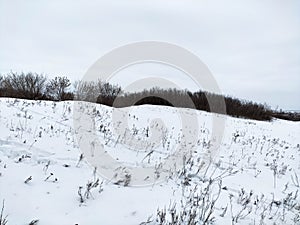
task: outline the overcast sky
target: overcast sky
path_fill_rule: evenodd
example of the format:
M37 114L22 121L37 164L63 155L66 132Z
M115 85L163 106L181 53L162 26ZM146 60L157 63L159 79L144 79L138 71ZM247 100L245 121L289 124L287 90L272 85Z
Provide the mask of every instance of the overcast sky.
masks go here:
M242 1L222 0L194 0L118 0L96 1L72 0L65 1L59 0L44 1L30 0L0 0L0 73L5 74L12 70L18 72L22 71L26 72L31 71L47 74L48 76L65 75L75 80L82 78L89 67L99 58L112 49L125 44L138 41L150 40L163 41L179 45L196 54L210 69L224 94L269 104L273 108L277 107L285 109L300 109L300 0L246 0ZM194 89L192 82L184 75L174 69L148 64L143 66L138 65L121 72L112 80L122 85L128 85L136 79L149 76L160 76L173 81L183 88Z

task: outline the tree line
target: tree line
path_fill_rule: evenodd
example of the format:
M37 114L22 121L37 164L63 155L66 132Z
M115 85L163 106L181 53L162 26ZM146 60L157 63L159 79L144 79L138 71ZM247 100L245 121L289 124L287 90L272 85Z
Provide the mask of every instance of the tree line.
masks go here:
M286 114L285 112L273 110L265 104L260 104L250 101L241 100L236 98L210 93L203 91L191 92L187 90L170 89L163 89L156 87L149 90L144 90L139 92L131 93L124 92L119 85L115 85L100 80L96 81L75 81L72 86L70 80L65 76L58 76L49 80L45 75L30 72L28 73L18 73L12 72L6 75L0 75L0 97L8 97L35 100L50 100L54 101L77 100L93 102L115 107L127 107L133 105L141 105L145 104L160 105L188 108L193 108L209 112L214 112L211 108L208 99L215 104L219 104L221 101L225 101L226 109L226 114L236 117L247 118L251 119L269 121L274 117L291 120L300 120L299 114ZM215 113L221 113L217 111Z
M16 73L12 72L4 76L0 76L0 97L9 97L25 99L38 100L52 100L57 101L66 100L70 100L74 99L74 93L67 91L71 84L69 79L65 76L61 77L56 77L50 80L48 80L46 76L40 74L34 73Z

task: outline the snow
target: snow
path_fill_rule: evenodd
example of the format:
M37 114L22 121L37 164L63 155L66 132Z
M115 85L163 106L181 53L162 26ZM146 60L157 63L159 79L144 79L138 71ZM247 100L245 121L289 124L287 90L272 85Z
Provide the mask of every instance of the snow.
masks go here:
M112 169L97 167L96 174L93 162L84 156L83 161L78 161L83 151L79 147L78 133L75 132L76 120L75 104L81 104L68 101L64 102L36 101L0 98L0 201L5 200L4 212L8 220L8 224L28 224L33 220L39 220L38 224L44 225L61 224L59 225L76 224L134 225L144 222L152 215L150 224L155 224L157 209L169 208L175 201L179 210L181 200L194 188L205 184L207 178L215 178L223 173L221 194L215 206L213 214L215 224L231 224L232 217L238 214L243 206L241 194L253 192L253 196L246 208L250 213L243 218L239 218L234 224L300 224L300 197L296 194L300 187L297 183L297 174L300 178L300 123L280 120L265 122L236 118L187 109L178 109L169 107L144 105L121 109L116 109L121 117L113 117L113 108L86 102L84 109L91 112L95 109L94 133L107 152L120 166L143 168L163 164L169 155L176 154L176 147L179 143L187 149L192 149L191 158L195 164L205 155L214 143L214 137L212 124L214 116L225 120L224 134L219 151L210 166L199 173L195 173L195 165L186 170L191 179L189 186L183 184L183 177L178 175L181 169L166 171L169 177L147 185L134 185L134 173L128 187L124 183L114 184L115 180L124 178L120 171L115 178L105 179L105 170ZM183 138L182 131L183 122L179 113L193 115L198 119L197 132L189 134L189 138ZM80 186L83 196L88 182L95 183L98 178L100 184L91 190L89 198L81 202L78 193ZM148 130L155 129L155 124L159 125L157 129L165 141L158 141L150 148L152 135L147 135ZM293 197L289 202L295 204L289 208L287 205L270 206L272 201L282 201L290 192ZM120 139L122 123L125 124L130 135ZM254 204L254 198L263 200L258 204ZM232 195L232 214L230 208L230 195ZM225 206L229 207L225 214L221 216ZM33 180L23 182L31 176ZM188 143L192 139L197 141L194 143ZM146 156L153 149L153 154Z

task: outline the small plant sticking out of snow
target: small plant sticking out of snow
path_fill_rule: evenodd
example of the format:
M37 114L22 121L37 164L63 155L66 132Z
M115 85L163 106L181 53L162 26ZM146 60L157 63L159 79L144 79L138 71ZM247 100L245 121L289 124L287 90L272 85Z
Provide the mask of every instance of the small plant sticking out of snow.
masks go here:
M127 174L129 173L125 174L124 185L125 187L129 185L131 181L131 174Z
M214 220L214 215L213 215L216 203L219 198L221 191L222 181L215 181L211 180L207 182L204 182L202 187L196 187L190 190L188 194L184 196L181 202L181 207L177 207L175 203L169 206L167 211L166 208L157 210L156 223L154 224L161 225L176 225L187 224L191 225L202 224L211 224Z
M55 175L53 173L49 173L51 174L47 176L44 180L46 183L46 181L50 181L54 183L58 181L58 178L53 176ZM51 177L51 181L50 179Z
M8 218L7 214L5 217L4 214L5 202L3 199L2 206L0 214L0 225L5 225L8 223L7 216Z
M124 178L122 179L120 179L113 183L117 185L122 185L122 183L124 187L130 186L129 185L131 181L131 174L130 174L126 172L125 173Z
M93 182L88 182L86 185L86 190L84 195L85 199L89 199L90 197L91 195L92 197L91 190L93 187Z
M82 161L84 157L84 155L82 154L80 154L76 167L80 167L79 166Z
M81 200L79 200L81 204L84 203L85 200L84 199L82 193L82 188L84 187L80 186L78 189L78 195L80 199Z
M94 181L95 182L89 181L87 182L86 187L84 192L83 193L83 188L81 185L78 189L78 193L77 191L79 197L80 205L86 202L86 200L90 199L91 197L94 198L92 194L92 190L97 188L98 187L99 187L99 191L97 192L101 193L103 190L103 180L100 184L100 182L99 178Z
M295 176L291 175L291 179L294 185L298 188L300 187L300 185L298 177L296 172L294 172L294 175Z
M32 179L32 176L29 176L24 182L25 184L29 183Z
M45 166L44 166L43 170L45 173L46 174L48 169L50 165L50 161L49 160Z
M51 173L50 174L50 175L46 177L44 181L46 181L55 174Z
M28 224L31 225L37 225L39 221L40 220L33 220Z

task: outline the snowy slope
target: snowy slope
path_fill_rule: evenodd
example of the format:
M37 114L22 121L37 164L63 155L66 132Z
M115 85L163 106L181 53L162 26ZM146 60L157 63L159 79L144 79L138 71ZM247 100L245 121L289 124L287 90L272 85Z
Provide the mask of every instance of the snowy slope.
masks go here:
M166 220L171 219L167 216L173 206L179 211L188 206L189 192L202 193L207 190L202 188L211 181L213 189L208 192L211 196L208 202L218 196L211 216L216 224L300 224L300 198L297 193L300 188L300 123L278 120L263 122L221 116L225 121L224 135L219 152L209 166L199 172L201 159L210 149L214 139L212 131L212 114L188 109L181 109L182 113L194 115L198 118L198 133L190 136L197 142L191 144L187 142L183 145L194 150L186 158L185 168L167 171L170 175L167 180L140 187L132 186L129 179L128 187L123 181L115 185L113 179L109 180L103 177L101 171L96 171L84 157L80 161L81 151L74 128L74 102L33 101L1 98L0 106L0 201L5 200L4 214L8 216L8 224L28 224L34 220L39 220L37 224L45 225L60 224L116 225L157 224L157 209L167 210ZM105 106L88 103L83 108L95 112L95 134L104 145L108 154L125 166L154 166L164 162L168 155L174 153L177 145L185 139L182 135L182 123L176 109L162 106L140 106L118 110L128 121L128 132L137 140L133 143L125 136L116 135L113 131L116 126L127 120L112 117L112 108ZM149 129L153 128L159 117L165 126L156 128L161 131L163 140L156 146L149 147ZM87 184L94 186L88 191ZM153 151L151 155L147 155L149 150Z

